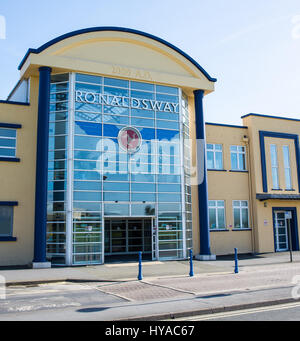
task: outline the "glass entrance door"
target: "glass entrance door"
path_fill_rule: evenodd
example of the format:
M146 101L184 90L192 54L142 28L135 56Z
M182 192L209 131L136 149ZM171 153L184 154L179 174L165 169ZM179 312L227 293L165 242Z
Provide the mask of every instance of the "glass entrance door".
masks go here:
M105 219L105 256L120 256L120 261L123 257L121 256L136 255L140 252L143 252L143 255L151 255L152 251L152 218L146 218L144 219Z
M285 215L285 211L276 211L275 214L275 234L276 252L280 252L287 251L289 250L288 235L288 228L287 221Z

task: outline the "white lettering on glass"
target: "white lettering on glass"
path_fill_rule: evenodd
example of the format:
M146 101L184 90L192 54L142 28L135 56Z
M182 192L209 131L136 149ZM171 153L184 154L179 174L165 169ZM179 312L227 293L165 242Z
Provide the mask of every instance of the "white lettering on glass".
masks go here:
M146 99L131 98L122 96L106 95L89 92L86 92L77 90L75 96L76 102L82 103L93 104L101 104L122 107L138 109L153 110L165 112L170 113L179 113L179 103L166 102L162 101L158 101Z

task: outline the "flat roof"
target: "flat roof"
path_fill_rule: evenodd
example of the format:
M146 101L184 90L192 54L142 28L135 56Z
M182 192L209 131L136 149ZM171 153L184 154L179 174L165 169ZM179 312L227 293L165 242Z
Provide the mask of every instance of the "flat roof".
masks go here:
M207 122L204 124L208 125L215 126L227 127L232 128L244 129L248 129L248 127L247 126L243 126L233 125L225 124L213 123Z
M246 115L245 115L241 117L242 119L248 117L252 116L259 117L267 118L278 119L284 120L295 121L300 122L300 119L289 118L277 116L267 115L251 113Z

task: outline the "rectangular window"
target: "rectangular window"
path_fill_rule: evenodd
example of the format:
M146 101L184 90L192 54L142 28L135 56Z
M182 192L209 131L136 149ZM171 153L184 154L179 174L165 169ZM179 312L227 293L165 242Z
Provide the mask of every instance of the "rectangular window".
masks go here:
M277 190L280 189L279 184L279 172L278 161L277 146L272 144L270 147L271 151L271 160L272 172L273 190Z
M289 146L283 146L284 167L285 175L286 190L291 190L292 188L291 169L290 160L290 153Z
M209 226L211 230L221 229L225 229L226 228L225 215L225 202L223 201L209 201Z
M208 144L207 147L207 168L212 170L216 169L217 170L222 170L223 168L223 152L222 145L218 144Z
M231 146L231 169L234 171L246 171L246 147L240 146Z
M245 229L249 228L249 214L248 201L233 201L233 205L234 223L234 228L237 229Z
M12 237L13 223L13 207L9 206L0 206L0 237Z
M16 156L16 129L6 128L0 128L0 157L13 158L17 157Z

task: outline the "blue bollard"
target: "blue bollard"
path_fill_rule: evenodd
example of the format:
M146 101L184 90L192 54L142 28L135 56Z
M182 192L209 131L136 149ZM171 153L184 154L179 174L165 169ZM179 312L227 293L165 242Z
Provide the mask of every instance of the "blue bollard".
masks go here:
M189 276L192 277L194 277L193 262L193 251L191 248L190 253L190 272Z
M139 269L138 280L141 281L143 279L142 274L142 252L139 252Z
M239 249L235 248L235 273L238 274L239 273L238 260L238 250Z

